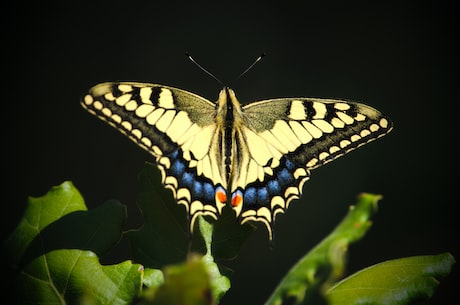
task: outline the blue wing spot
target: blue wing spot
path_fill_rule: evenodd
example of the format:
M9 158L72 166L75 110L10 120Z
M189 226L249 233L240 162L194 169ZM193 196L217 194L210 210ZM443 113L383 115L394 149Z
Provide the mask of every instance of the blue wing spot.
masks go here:
M257 204L256 203L256 188L254 187L250 187L245 190L243 196L243 200L244 204L249 205Z
M173 159L177 159L177 158L179 155L179 150L177 150L173 151L170 155L170 158Z
M295 164L291 161L287 159L285 159L285 164L287 169L289 170L293 170L295 168Z
M268 193L271 195L279 195L281 191L281 188L279 182L276 180L269 180L267 184Z
M184 172L185 168L185 164L182 162L178 160L176 160L172 165L171 170L173 174L178 176L182 174Z
M294 182L294 179L292 175L288 170L289 169L285 168L280 171L279 171L277 176L280 183L280 184L284 186L289 185Z
M203 182L203 191L204 199L211 202L214 200L215 193L214 186L210 183L205 182L204 184Z
M194 194L202 194L203 186L203 184L197 181L196 180L193 184L193 190Z
M186 172L182 175L182 182L184 185L185 186L189 188L193 185L194 181L194 175L192 173Z
M268 203L269 199L269 196L268 191L266 187L261 187L263 188L259 188L258 193L258 200L260 204L264 204Z

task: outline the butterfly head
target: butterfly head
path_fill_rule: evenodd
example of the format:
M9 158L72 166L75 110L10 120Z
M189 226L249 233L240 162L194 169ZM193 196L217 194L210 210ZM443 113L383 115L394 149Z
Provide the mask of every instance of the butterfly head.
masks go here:
M231 120L232 121L241 116L241 105L236 97L235 93L230 87L225 87L220 91L218 99L216 103L217 113L217 117L221 117L227 120Z

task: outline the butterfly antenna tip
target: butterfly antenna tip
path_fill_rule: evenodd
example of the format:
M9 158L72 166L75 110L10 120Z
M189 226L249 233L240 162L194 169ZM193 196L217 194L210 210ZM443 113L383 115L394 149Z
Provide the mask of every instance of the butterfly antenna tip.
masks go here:
M219 79L206 69L197 62L194 59L189 53L190 52L185 52L185 54L190 61L191 61L199 68L207 74L216 80L219 84L223 85L222 81L219 80Z

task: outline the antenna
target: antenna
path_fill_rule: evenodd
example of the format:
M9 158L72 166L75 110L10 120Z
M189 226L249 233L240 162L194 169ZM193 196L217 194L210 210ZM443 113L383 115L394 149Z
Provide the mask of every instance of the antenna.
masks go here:
M210 72L194 60L192 56L187 52L185 52L185 54L188 58L191 61L199 68L207 74L213 78L222 85L223 85L222 81L221 81L215 76ZM257 57L255 61L239 75L235 78L233 82L237 80L244 75L258 63L262 58L266 56L266 53L262 53L259 57Z
M207 74L213 78L223 86L223 83L219 79L206 69L196 62L188 52L185 53L185 54L188 58L190 60L199 68Z
M241 77L245 74L254 66L264 57L266 56L266 53L262 53L251 65L238 76L235 80L239 79Z

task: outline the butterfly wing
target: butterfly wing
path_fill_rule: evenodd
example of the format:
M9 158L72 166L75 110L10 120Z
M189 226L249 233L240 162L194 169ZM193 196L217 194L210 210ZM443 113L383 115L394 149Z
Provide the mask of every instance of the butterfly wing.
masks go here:
M210 156L218 157L218 153L214 151L218 146L215 142L216 127L214 123L215 104L195 94L179 89L156 84L127 82L115 83L111 82L97 85L90 89L88 94L83 97L82 104L88 111L113 126L151 154L156 157L156 163L162 174L162 180L166 187L171 189L177 201L185 205L188 212L192 228L196 216L204 214L216 218L222 207L216 205L215 193L216 185L225 185L220 161L215 159L211 160Z
M301 196L303 183L310 177L310 170L322 165L364 144L388 133L392 127L390 120L374 108L358 103L336 100L305 98L287 98L262 101L249 104L242 108L244 121L238 128L242 141L247 148L248 154L247 160L241 164L239 174L233 184L233 193L240 191L243 197L240 214L241 221L255 220L265 223L272 239L272 227L276 214L285 211L291 201Z

